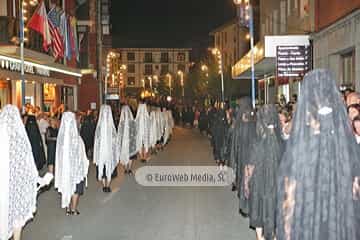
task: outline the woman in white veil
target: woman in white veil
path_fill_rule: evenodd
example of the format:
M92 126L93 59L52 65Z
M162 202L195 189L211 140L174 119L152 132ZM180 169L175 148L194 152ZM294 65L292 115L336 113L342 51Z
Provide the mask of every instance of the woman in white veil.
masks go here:
M168 113L165 107L162 110L163 119L164 123L164 134L163 145L166 145L169 139L170 135L170 124L169 120Z
M116 174L116 168L118 164L117 151L117 134L112 115L111 107L107 105L102 105L100 109L99 121L98 122L95 133L94 150L94 162L97 167L97 179L103 183L103 192L111 192L110 185L113 172Z
M145 103L140 103L138 107L135 122L136 120L137 132L136 149L139 154L141 161L145 161L149 160L148 152L150 147L149 140L149 131L148 131L150 123L150 119L148 111Z
M80 213L77 209L79 198L84 192L84 190L88 172L89 162L87 158L83 141L79 134L75 117L75 114L71 112L65 112L62 116L61 123L57 140L55 166L55 187L62 196L61 203L61 207L66 209L66 215L77 215Z
M156 113L155 111L151 111L150 114L150 126L149 131L150 131L149 135L150 141L149 143L151 148L155 151L157 140L158 135L157 130L158 127L157 122L158 124L156 117ZM153 110L155 109L153 108L152 108Z
M118 158L120 162L125 168L125 174L132 174L132 169L131 171L132 163L131 157L137 153L136 148L136 124L131 111L128 105L124 105L121 110L120 120L119 123L117 136L118 150Z
M15 106L10 105L6 105L0 113L0 150L1 154L0 167L0 240L6 240L13 236L13 240L20 240L21 230L28 220L32 218L36 208L37 184L38 174L32 153L32 149L18 110Z
M161 108L157 106L155 114L156 120L157 129L156 130L156 136L157 140L156 147L157 151L161 150L162 146L164 129L163 128L163 123L162 119Z

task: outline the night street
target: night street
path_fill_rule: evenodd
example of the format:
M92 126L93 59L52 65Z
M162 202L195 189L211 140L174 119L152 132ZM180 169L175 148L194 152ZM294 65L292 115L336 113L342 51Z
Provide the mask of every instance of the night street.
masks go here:
M135 182L134 177L121 175L112 183L113 193L106 194L101 191L101 185L96 183L94 167L92 166L88 178L88 186L79 206L80 215L68 217L60 206L60 197L53 189L41 195L38 200L38 210L33 222L29 223L24 229L23 240L96 240L100 239L113 240L125 239L130 240L148 239L165 240L213 240L224 239L228 240L255 239L255 234L248 226L249 222L235 211L238 207L238 200L235 193L231 191L231 187L186 188L142 187ZM200 135L197 130L192 130L181 128L175 128L174 137L164 151L155 156L150 160L150 165L214 165L209 140L205 137ZM136 167L144 166L141 162L137 162Z

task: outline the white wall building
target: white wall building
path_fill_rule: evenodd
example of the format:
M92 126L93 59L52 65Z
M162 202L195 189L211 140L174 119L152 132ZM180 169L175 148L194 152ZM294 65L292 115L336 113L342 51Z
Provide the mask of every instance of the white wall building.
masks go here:
M164 78L169 74L175 79L179 70L183 72L185 77L189 73L190 61L190 53L191 49L187 48L119 48L114 50L119 54L119 63L127 66L126 75L124 81L124 88L142 88L144 83L149 84L149 77L153 77L153 81Z

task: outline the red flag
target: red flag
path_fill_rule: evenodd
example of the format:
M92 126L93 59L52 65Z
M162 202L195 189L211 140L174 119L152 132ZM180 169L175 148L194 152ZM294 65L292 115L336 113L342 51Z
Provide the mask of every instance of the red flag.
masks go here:
M41 34L43 39L43 49L48 52L49 47L51 44L51 38L49 24L45 5L43 1L42 0L38 7L29 21L27 26L37 32Z

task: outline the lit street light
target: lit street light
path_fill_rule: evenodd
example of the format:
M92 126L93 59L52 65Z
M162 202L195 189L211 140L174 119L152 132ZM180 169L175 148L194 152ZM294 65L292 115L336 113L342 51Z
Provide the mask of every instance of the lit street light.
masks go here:
M179 74L181 78L182 94L183 99L185 94L184 89L184 75L183 71L179 70L178 72L178 76Z
M167 78L168 76L169 82L169 94L171 98L172 93L171 92L172 88L171 90L171 85L172 77L170 73L166 74Z
M213 48L212 50L212 54L215 55L216 58L219 65L219 73L221 77L221 97L223 103L225 101L224 96L224 78L222 62L222 55L220 50L216 48Z

